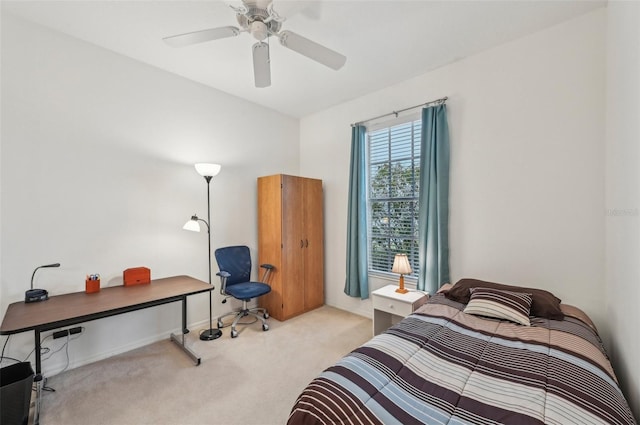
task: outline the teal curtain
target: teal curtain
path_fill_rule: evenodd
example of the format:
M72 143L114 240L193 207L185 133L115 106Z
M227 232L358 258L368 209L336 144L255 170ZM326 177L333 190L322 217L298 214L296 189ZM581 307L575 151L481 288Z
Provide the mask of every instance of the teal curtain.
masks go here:
M443 283L449 282L449 241L448 232L449 210L449 169L450 155L446 105L441 104L422 109L422 133L420 167L420 185L418 218L419 236L419 276L417 288L434 294Z
M366 128L360 125L352 126L351 156L349 186L347 236L347 255L345 293L350 296L365 299L369 297L367 243L366 174Z

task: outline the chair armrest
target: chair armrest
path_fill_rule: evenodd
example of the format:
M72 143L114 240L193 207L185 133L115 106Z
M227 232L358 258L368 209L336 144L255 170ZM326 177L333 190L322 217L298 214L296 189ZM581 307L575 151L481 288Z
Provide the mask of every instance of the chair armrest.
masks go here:
M221 271L215 274L220 277L221 282L220 293L222 295L226 295L226 284L227 280L231 275L231 274L225 271Z
M259 267L261 267L265 269L265 271L262 277L261 282L266 283L268 283L268 279L271 272L275 267L273 265L264 263Z

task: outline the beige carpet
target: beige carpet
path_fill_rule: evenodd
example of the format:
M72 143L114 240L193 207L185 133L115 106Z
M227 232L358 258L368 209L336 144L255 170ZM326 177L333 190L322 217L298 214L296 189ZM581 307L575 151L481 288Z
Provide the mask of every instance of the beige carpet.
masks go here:
M316 310L284 322L270 318L270 331L263 332L259 323L240 328L240 336L232 340L229 335L231 329L225 328L220 339L211 342L197 340L198 329L191 329L187 343L203 360L198 367L171 341L161 341L139 349L59 374L48 379L47 386L54 388L55 392L43 392L41 421L43 425L154 424L209 424L268 425L285 424L291 407L301 390L324 369L372 336L372 320L337 309L325 306Z

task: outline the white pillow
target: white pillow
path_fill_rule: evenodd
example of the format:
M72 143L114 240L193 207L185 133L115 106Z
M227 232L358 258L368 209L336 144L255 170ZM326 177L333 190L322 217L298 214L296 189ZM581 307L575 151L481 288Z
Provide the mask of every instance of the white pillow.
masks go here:
M529 316L532 300L532 295L527 293L521 293L488 288L478 288L470 288L471 295L469 302L464 310L465 313L480 316L502 319L526 326L530 326Z

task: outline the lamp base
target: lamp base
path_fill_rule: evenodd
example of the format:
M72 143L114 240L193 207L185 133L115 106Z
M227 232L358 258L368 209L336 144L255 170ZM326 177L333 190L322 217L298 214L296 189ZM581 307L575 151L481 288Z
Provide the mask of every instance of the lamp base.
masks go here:
M35 302L44 301L48 299L48 291L47 291L43 289L30 289L25 292L25 303L30 303Z
M402 274L400 274L399 282L399 286L395 291L395 292L403 294L405 294L409 292L404 286L404 275Z
M207 341L214 340L218 338L222 335L222 332L218 329L208 329L199 334L200 340Z

